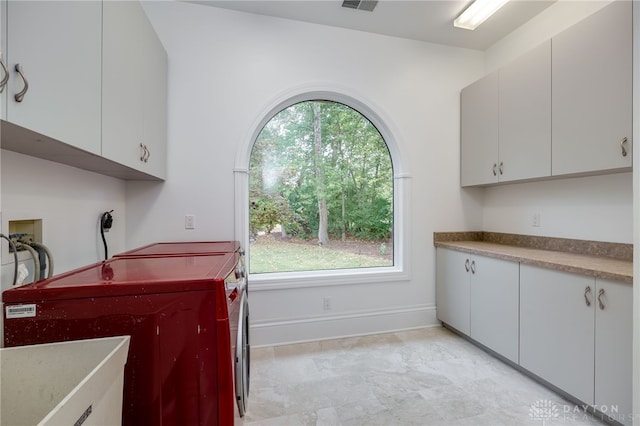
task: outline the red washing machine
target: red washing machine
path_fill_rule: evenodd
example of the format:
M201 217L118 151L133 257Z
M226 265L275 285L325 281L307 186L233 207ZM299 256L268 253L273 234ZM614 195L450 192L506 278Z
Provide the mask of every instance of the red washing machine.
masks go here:
M122 335L131 335L130 351L125 369L123 425L230 425L241 423L246 407L249 383L249 317L246 281L240 252L178 256L118 257L32 284L3 292L4 312L4 346L13 346Z

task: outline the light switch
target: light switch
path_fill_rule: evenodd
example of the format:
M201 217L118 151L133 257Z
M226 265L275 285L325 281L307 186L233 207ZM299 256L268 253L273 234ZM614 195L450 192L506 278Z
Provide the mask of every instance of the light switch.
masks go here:
M191 214L187 214L185 217L185 229L195 229L195 215Z

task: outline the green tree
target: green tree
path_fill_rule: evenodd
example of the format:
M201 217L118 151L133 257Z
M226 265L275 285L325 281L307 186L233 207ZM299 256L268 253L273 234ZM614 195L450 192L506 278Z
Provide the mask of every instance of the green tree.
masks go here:
M393 216L393 170L387 146L379 132L371 122L358 112L344 104L318 100L298 103L277 113L262 130L253 147L250 163L250 201L263 210L250 209L250 219L254 213L261 218L250 221L266 233L273 222L282 224L287 231L295 236L304 238L314 235L324 242L324 238L338 239L357 238L387 241L391 236Z

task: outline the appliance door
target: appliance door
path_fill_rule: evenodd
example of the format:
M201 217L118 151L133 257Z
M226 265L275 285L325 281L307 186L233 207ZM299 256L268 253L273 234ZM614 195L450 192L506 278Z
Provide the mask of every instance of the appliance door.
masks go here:
M247 290L246 285L242 290L238 327L237 340L235 350L235 386L238 410L241 417L245 415L247 408L250 379L250 351L249 328L249 307Z

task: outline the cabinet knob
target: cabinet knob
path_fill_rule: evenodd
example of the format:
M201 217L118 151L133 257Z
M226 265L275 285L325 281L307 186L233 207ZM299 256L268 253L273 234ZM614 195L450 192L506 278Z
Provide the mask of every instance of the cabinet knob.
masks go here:
M620 145L620 147L622 152L622 156L625 157L629 154L628 153L625 145L627 144L629 138L625 137L621 140Z
M504 167L502 160L499 165L499 174L502 175L503 175Z
M469 259L466 259L465 264L465 268L466 272L469 272L470 268L469 267L469 261L470 263Z
M493 170L493 175L496 176L497 176L497 165L495 162L493 165L492 172Z
M605 306L602 300L602 296L605 295L605 291L604 289L600 289L598 293L598 298L599 308L602 310L606 309L605 308Z
M585 288L584 297L586 306L590 306L591 305L591 301L590 301L588 296L591 292L591 290L590 286L588 286Z
M3 76L1 80L0 81L0 93L2 93L4 89L5 88L9 78L9 73L5 63L2 57L2 55L0 55L0 66L2 70L3 74Z
M15 66L15 70L20 76L23 81L23 89L19 92L14 95L14 98L16 102L22 102L23 99L28 90L29 86L28 82L23 73L23 70L21 65L20 64L16 64Z
M476 272L475 264L475 260L471 262L471 270L472 274L475 274Z

